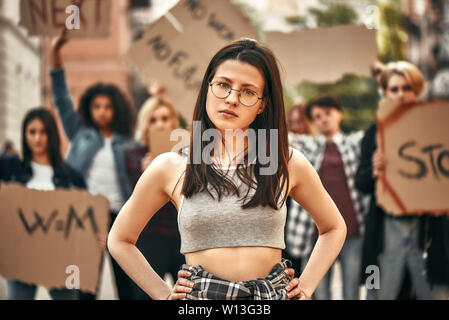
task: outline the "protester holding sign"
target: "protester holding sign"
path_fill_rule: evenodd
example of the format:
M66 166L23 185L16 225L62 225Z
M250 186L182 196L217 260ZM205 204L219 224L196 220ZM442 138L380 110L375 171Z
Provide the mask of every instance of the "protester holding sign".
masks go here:
M180 153L164 153L154 160L139 181L130 199L122 209L109 234L108 245L112 254L135 282L154 299L288 299L292 298L309 299L313 292L340 252L346 235L346 226L336 206L323 187L316 172L300 152L289 148L287 134L282 85L276 59L271 51L254 40L245 39L232 42L221 49L212 59L203 78L193 117L194 129L189 147ZM178 208L178 221L181 237L181 250L187 262L178 273L179 277L174 288L170 288L156 273L135 245L139 235L149 219L169 200ZM280 256L285 248L284 231L286 213L285 202L288 195L304 206L318 224L320 235L310 259L300 278L290 279L286 272L289 262ZM254 138L230 148L235 139L229 139L229 130L248 133L257 131ZM263 155L253 153L254 149L270 146L268 163L262 164ZM212 148L201 138L203 133L217 135ZM264 129L272 129L274 134L263 138Z
M428 272L424 256L425 250L422 246L428 244L429 239L424 239L423 226L426 222L428 217L422 216L393 216L376 205L375 186L376 180L384 170L387 164L383 155L377 148L376 135L378 126L374 124L366 132L362 142L361 162L357 172L355 184L363 192L371 194L371 205L366 221L366 233L363 246L364 258L363 256L362 270L371 265L380 266L380 287L376 298L392 300L397 298L407 267L418 299L433 299L433 294L427 276ZM390 99L402 103L414 103L423 92L425 87L423 75L413 64L403 61L388 64L382 73L381 84L386 99Z
M65 29L52 43L51 64L52 70L50 71L53 100L63 125L65 132L71 143L70 151L67 157L67 162L82 173L86 181L90 193L103 195L109 200L111 207L110 219L112 224L121 208L131 194L132 189L127 175L124 158L124 150L137 144L132 138L132 112L124 96L116 86L99 83L87 89L80 99L79 113L76 113L74 107L65 78L65 72L62 66L61 49L68 41ZM120 299L129 299L130 280L112 258L117 290Z
M167 202L155 215L145 227L136 244L148 261L150 261L154 269L162 279L167 272L176 280L179 267L186 261L180 251L180 237L177 224L177 209L171 202ZM148 99L139 111L136 132L136 139L140 142L140 146L128 150L125 155L125 159L129 176L133 187L137 184L139 178L155 158L151 153L150 133L154 130L166 130L170 131L179 128L180 124L178 118L177 113L172 104L167 100L159 96L155 96ZM144 292L133 282L133 299L138 299L140 300L149 299L149 296Z
M57 188L61 188L65 189L76 188L85 189L86 187L83 177L63 161L61 157L59 137L55 120L49 111L44 108L37 108L29 111L24 119L22 127L22 140L23 160L16 157L4 156L0 157L0 180L3 182L17 182L31 189L46 190L53 190ZM38 286L14 280L8 280L8 299L13 300L34 300ZM75 300L79 298L79 291L75 289L58 289L49 290L50 296L55 300Z

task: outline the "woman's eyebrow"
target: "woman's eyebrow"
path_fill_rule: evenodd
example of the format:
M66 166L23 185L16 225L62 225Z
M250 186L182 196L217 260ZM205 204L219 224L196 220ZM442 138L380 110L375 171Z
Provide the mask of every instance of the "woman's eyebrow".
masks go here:
M249 83L244 83L246 84L241 85L247 87L247 86L251 86L255 88L259 89L259 87L253 84ZM226 77L222 76L216 76L217 78L221 78L226 80L227 81L232 83L232 80Z

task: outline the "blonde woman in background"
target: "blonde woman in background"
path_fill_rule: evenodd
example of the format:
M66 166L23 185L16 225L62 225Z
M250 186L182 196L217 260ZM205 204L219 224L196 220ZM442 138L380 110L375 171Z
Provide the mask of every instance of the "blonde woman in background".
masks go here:
M155 96L148 99L147 100L142 107L138 115L138 120L135 138L139 141L144 149L148 149L142 161L141 167L143 172L153 160L153 157L149 151L150 143L150 130L173 130L180 127L180 122L174 107L171 102L164 98L159 96Z
M171 202L167 202L147 224L140 236L136 245L147 259L151 255L151 265L162 279L168 272L176 281L178 271L180 267L185 261L184 257L180 252L180 237L177 224L177 211L175 206ZM150 139L150 133L154 130L173 130L180 127L180 122L177 114L171 102L160 96L154 96L146 100L139 112L135 138L142 146L128 150L125 157L126 164L130 181L134 188L141 175L154 159L154 157L151 152ZM131 288L133 299L140 300L147 300L152 299L133 282Z

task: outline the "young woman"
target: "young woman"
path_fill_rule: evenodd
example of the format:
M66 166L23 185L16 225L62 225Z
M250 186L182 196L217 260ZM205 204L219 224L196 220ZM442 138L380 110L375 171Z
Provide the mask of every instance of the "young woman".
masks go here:
M276 60L272 52L254 40L246 39L231 43L220 50L212 59L205 74L193 115L194 129L186 155L172 152L157 156L140 179L131 197L122 209L109 234L108 245L111 253L122 267L139 286L154 299L282 299L295 298L306 299L310 296L341 250L346 234L346 226L336 206L324 189L316 172L299 152L288 148L286 123L281 82ZM140 232L157 210L169 200L178 208L178 221L181 237L181 250L187 262L178 273L179 277L173 289L158 276L135 245ZM284 248L285 202L287 196L291 196L311 213L318 227L320 235L309 261L300 278L290 279L284 271L289 263L281 257ZM229 139L228 130L246 133L256 129L255 139L245 139L245 145L236 143L233 134ZM267 146L270 151L269 163L261 162L262 156L251 157L252 151ZM213 142L221 149L221 153L211 150L206 138L208 134L217 133L222 136ZM263 129L278 133L263 140ZM263 171L272 165L278 169L273 173ZM202 137L201 141L195 140L198 135ZM194 131L201 124L200 132Z
M162 279L168 273L176 280L179 267L185 262L184 257L180 252L180 237L177 224L177 211L175 206L171 202L167 202L155 215L153 219L146 225L137 242L136 245L146 258L152 262L152 267ZM154 158L151 152L150 137L151 132L159 130L173 130L178 129L180 125L176 111L171 103L161 96L153 96L145 102L139 112L135 138L140 142L139 146L128 150L125 154L125 161L132 186L134 187L142 174L151 163ZM133 295L133 299L144 300L149 299L149 296L144 292L133 282L132 287Z
M132 138L132 112L124 96L116 86L99 83L87 89L81 98L78 113L75 110L66 81L60 52L62 47L67 43L66 35L63 31L60 36L55 39L52 45L50 76L54 102L66 134L71 143L70 150L66 160L70 165L83 174L90 193L103 195L109 200L111 208L110 219L112 224L121 208L131 194L132 190L125 167L124 154L126 149L137 144ZM130 299L129 290L131 281L112 258L117 290L120 299ZM86 296L85 299L93 299L95 296ZM105 248L107 235L104 235L104 246Z
M363 245L362 270L365 270L368 265L379 265L381 274L380 289L377 293L377 298L383 300L397 299L406 273L408 269L417 299L432 299L433 295L426 274L426 269L423 249L420 245L422 235L420 230L425 218L418 216L407 216L399 217L388 214L376 205L375 192L375 182L387 165L383 154L377 147L376 135L378 126L374 124L366 132L361 144L361 158L360 165L356 173L355 184L358 189L371 195L370 209L366 218L366 232ZM405 61L388 63L379 78L385 98L402 103L415 103L422 94L425 87L424 77L417 67ZM369 292L368 299L376 298ZM410 296L412 292L404 292L405 296Z
M76 188L85 189L86 187L84 180L80 174L64 163L60 151L60 142L55 120L49 111L43 108L37 108L29 111L24 119L22 127L22 143L23 159L21 160L15 156L2 156L0 159L0 180L4 182L14 182L19 183L29 188L41 190L53 190L57 188L65 188L63 189ZM37 286L14 280L8 280L8 299L13 300L33 300L36 294ZM66 289L52 289L48 291L53 300L75 300L79 298L79 291Z
M288 128L289 132L297 134L303 134L315 136L317 135L316 130L314 126L310 121L307 116L306 111L306 106L302 104L298 103L291 106L288 110L287 116Z

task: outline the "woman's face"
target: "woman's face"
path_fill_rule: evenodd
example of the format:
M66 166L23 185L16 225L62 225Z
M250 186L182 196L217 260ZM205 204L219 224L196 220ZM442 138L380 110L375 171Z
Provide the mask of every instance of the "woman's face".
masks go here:
M232 90L228 97L223 99L216 97L212 91L210 86L207 94L206 111L209 118L214 125L223 135L226 129L238 129L247 130L258 114L262 113L267 102L258 99L254 105L249 107L242 104L239 99L239 90L246 95L255 95L260 98L263 96L265 81L264 77L260 71L255 67L247 63L235 60L227 60L218 66L214 77L210 83L216 83L222 88Z
M173 130L174 128L174 118L168 107L164 105L161 105L155 109L149 119L149 129L152 130L156 129L157 130Z
M30 121L27 126L25 131L27 144L30 149L33 156L42 155L48 153L48 137L44 123L40 119L36 118L36 119Z
M110 97L106 95L96 95L91 104L91 113L92 121L101 129L110 129L113 120L114 114L114 109Z
M388 85L386 89L385 96L388 99L390 99L400 103L411 103L416 102L417 98L415 93L412 89L411 85L408 82L404 76L398 74L394 74L388 81Z
M297 134L303 134L306 132L306 128L305 121L301 116L301 112L299 110L295 110L290 113L288 121L289 128L291 132L293 132Z

